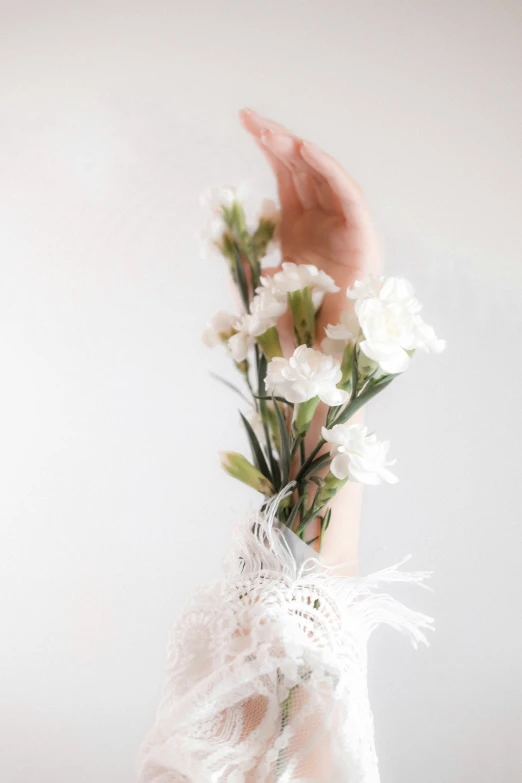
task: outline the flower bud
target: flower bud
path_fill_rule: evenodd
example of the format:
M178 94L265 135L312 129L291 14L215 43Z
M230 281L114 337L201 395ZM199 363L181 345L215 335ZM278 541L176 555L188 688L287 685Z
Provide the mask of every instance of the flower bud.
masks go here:
M314 507L318 511L331 500L344 485L347 481L348 477L342 479L336 478L330 471L324 479L324 485L319 490L314 502Z
M241 454L234 452L222 452L220 455L222 468L233 477L239 480L266 496L270 496L274 494L274 488L271 482Z
M288 293L288 301L292 314L294 330L298 345L307 345L309 348L313 346L315 331L315 308L312 299L312 295L309 287L307 287Z
M297 405L294 422L297 433L302 434L307 432L319 402L319 397L317 396Z
M257 337L257 341L261 348L268 362L275 357L282 357L283 355L278 332L276 327L271 327L262 334Z

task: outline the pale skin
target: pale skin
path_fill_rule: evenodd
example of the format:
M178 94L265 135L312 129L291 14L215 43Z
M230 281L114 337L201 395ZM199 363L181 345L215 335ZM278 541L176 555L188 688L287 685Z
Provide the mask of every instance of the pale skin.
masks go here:
M266 119L250 109L243 109L240 114L242 123L264 154L276 178L281 208L280 235L283 261L313 264L332 276L341 289L339 293L326 296L317 320L317 344L323 339L325 325L339 323L340 312L350 308L345 291L358 279L381 272L382 260L374 228L360 187L336 161L313 144L304 140L277 123ZM322 538L321 554L327 564L349 563L348 572L355 573L357 568L362 489L360 485L348 482L332 502L332 522ZM284 317L278 325L284 352L287 356L293 349L293 334L290 320ZM308 435L313 447L318 440L320 421ZM317 530L310 526L310 539L316 535Z

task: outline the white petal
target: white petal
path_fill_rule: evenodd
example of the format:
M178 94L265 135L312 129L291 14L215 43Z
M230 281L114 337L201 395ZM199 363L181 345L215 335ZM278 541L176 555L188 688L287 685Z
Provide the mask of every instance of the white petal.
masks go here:
M337 479L342 480L348 477L350 470L350 459L348 454L337 454L333 459L330 465L330 470Z
M339 389L334 386L332 387L320 390L318 395L322 402L330 406L335 406L344 404L349 399L349 394L347 391Z

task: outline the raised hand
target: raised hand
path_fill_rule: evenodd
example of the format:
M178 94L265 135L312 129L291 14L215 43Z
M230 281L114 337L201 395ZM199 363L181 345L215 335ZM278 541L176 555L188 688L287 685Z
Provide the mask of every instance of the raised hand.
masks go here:
M318 340L324 336L323 326L338 323L340 311L347 308L345 292L355 281L371 273L378 274L382 266L375 232L360 187L336 161L313 144L296 136L281 125L263 118L252 110L245 109L240 114L243 125L253 137L265 155L277 179L282 216L280 231L283 261L313 264L333 277L341 288L339 294L327 296L318 317Z

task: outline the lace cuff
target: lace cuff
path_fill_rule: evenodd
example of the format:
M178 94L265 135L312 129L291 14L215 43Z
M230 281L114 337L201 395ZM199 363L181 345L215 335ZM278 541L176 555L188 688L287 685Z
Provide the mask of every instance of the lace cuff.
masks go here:
M165 689L154 726L140 750L139 783L270 783L274 781L289 783L378 783L379 775L374 743L373 722L367 691L367 639L376 626L384 622L409 635L414 645L427 642L423 631L432 625L431 617L412 611L379 590L381 585L397 581L421 583L430 574L400 572L402 563L366 577L338 576L335 568L326 568L309 548L305 550L284 531L274 527L274 508L280 497L239 532L227 576L201 589L191 600L173 630L169 647Z

